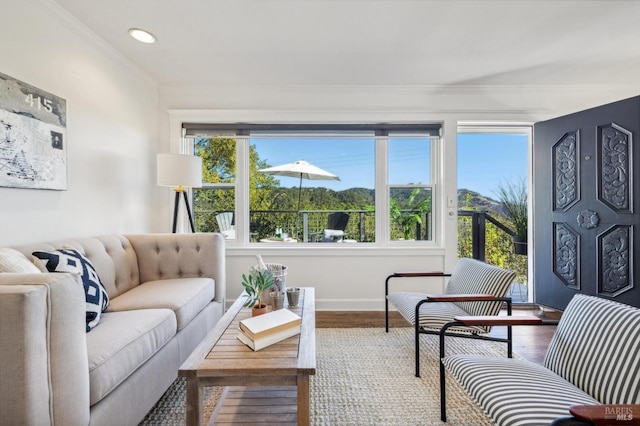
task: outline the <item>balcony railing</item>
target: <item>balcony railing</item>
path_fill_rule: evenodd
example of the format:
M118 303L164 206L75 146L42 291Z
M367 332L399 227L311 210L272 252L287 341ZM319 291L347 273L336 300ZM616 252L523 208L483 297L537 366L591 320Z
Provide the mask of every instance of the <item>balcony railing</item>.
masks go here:
M257 239L272 237L277 227L291 237L303 242L312 242L311 236L326 229L329 215L335 212L343 212L348 213L350 217L345 232L348 238L360 242L369 242L374 241L375 233L375 212L368 210L307 210L298 212L294 210L251 210L250 219L251 232L255 234Z
M527 302L527 282L528 278L527 269L527 255L515 254L513 241L512 237L516 234L509 227L485 211L477 211L459 210L458 215L458 256L475 258L516 272L516 277L510 293L515 302Z
M305 210L300 212L293 210L251 210L250 215L250 231L255 240L274 236L276 228L280 228L283 232L300 241L307 242L311 241L310 236L326 229L329 215L335 212L345 212L349 214L350 218L345 231L349 238L361 242L373 242L375 238L375 212L371 210ZM515 233L504 224L485 211L479 211L459 210L459 249L463 255L485 261L487 245L486 237L488 224L495 226L503 235L505 244L511 246L510 239ZM196 222L203 223L205 229L198 230L209 232L219 231L214 219L215 215L222 212L211 210L195 209ZM415 223L415 240L432 240L432 213L427 213L422 219L422 223ZM465 237L464 224L464 218L470 218L470 231ZM391 233L398 232L398 225L391 222Z
M510 237L515 236L515 232L510 229L505 225L485 211L478 211L458 210L458 217L471 217L471 234L472 258L485 261L487 224L488 222L496 226L500 230Z
M352 209L351 210L305 210L298 212L294 210L251 210L250 215L250 232L252 241L273 237L277 228L290 237L302 242L310 242L314 240L313 236L320 233L327 228L328 218L333 212L344 212L349 214L350 218L345 231L347 239L359 242L375 242L375 210ZM196 206L195 213L196 226L199 232L220 232L214 216L223 211L200 209ZM426 213L422 219L422 223L415 223L415 229L411 232L410 239L432 241L433 235L432 213ZM402 231L399 225L392 222L390 232L394 240L401 239Z

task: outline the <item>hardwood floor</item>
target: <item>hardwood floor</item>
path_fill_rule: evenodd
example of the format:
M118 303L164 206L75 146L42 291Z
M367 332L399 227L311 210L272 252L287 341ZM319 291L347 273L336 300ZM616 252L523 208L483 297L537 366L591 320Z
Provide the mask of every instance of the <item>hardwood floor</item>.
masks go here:
M549 325L543 326L519 326L513 327L513 350L522 357L536 363L542 363L547 347L556 327ZM316 311L316 328L365 327L377 327L384 328L385 324L384 311ZM560 313L552 311L543 311L539 309L528 307L513 310L513 315L536 315L546 319L559 319ZM395 311L390 313L390 327L407 327L411 325ZM506 327L495 327L490 334L497 336L506 336Z
M549 343L556 329L556 325L544 325L540 326L513 326L513 351L524 358L530 361L542 364ZM524 314L535 315L544 319L557 320L561 317L559 312L541 312L535 309L521 309L513 310L513 315ZM506 327L495 327L489 334L504 337L506 337Z

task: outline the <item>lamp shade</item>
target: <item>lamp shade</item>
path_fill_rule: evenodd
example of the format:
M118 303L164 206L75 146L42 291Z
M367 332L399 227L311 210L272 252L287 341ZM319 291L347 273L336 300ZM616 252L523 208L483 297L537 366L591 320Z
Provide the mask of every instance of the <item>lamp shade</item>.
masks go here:
M202 158L198 156L163 153L157 155L157 183L159 186L180 187L202 187Z

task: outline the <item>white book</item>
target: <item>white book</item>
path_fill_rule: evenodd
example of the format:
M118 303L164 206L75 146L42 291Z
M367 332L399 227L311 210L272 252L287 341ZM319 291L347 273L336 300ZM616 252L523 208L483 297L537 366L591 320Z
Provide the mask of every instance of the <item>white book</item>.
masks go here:
M249 318L244 319L240 321L239 327L245 334L253 339L258 339L280 331L301 325L301 317L287 309L280 309L268 313Z
M246 335L242 330L238 330L237 338L245 344L255 351L259 350L279 342L293 336L300 334L301 326L297 324L297 326L286 329L255 340Z

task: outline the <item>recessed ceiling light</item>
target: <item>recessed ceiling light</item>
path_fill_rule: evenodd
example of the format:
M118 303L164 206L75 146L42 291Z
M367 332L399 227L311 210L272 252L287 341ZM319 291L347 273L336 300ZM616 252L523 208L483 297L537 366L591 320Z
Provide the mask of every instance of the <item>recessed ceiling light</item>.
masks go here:
M140 29L136 28L133 28L129 29L129 34L135 39L143 43L146 43L150 44L155 42L156 41L156 37L154 35L147 31Z

